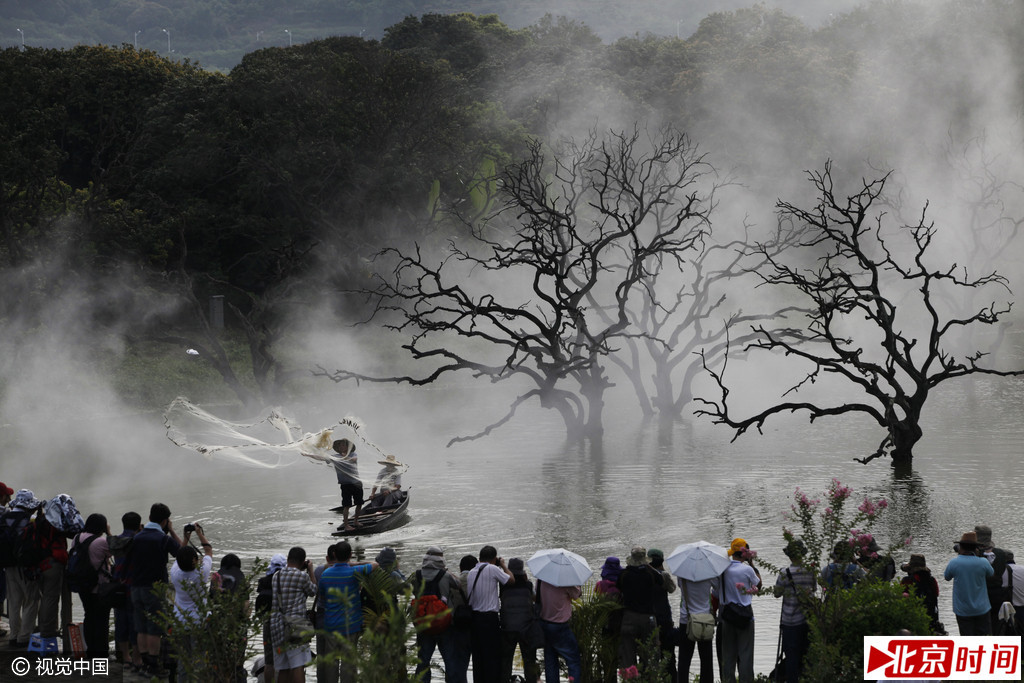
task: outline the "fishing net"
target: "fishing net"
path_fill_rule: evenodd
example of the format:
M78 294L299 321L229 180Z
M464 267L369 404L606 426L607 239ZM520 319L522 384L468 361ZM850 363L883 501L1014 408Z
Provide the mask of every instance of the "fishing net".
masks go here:
M335 440L345 438L357 446L361 443L383 455L383 451L363 435L364 426L358 418L345 416L337 423L314 432L305 432L296 420L285 415L280 408L268 409L255 418L242 422L236 422L218 417L194 404L185 397L178 397L165 409L164 420L168 439L180 447L192 450L211 460L225 460L256 467L279 468L303 460L331 465L342 457L331 447Z

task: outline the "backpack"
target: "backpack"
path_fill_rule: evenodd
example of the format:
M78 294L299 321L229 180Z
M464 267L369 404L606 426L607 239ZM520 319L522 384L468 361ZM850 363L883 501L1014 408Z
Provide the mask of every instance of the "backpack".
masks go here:
M108 544L111 554L116 560L120 560L126 557L131 548L133 536L108 536Z
M99 577L99 570L93 566L89 556L90 545L100 536L94 535L83 542L78 538L70 551L67 567L66 581L70 590L79 594L90 593L98 585Z
M414 621L418 631L427 635L436 635L448 628L452 619L452 611L442 599L440 593L440 583L445 577L444 571L439 571L437 577L423 585L423 593L414 600ZM422 582L422 571L417 571L415 576L417 585Z
M0 568L12 567L21 565L21 558L25 553L24 547L27 528L33 511L11 510L0 515Z
M15 559L20 567L35 568L45 559L52 555L52 550L54 530L44 515L39 514L26 525L20 537Z

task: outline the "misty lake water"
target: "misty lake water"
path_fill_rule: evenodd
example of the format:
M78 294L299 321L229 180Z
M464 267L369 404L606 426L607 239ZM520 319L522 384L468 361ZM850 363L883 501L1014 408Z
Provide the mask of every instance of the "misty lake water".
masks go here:
M396 548L403 571L415 570L427 545L442 545L450 566L485 544L494 544L504 558L527 557L540 548L565 547L585 556L596 570L608 554L624 557L635 544L671 550L678 544L702 539L725 545L735 536L744 536L763 558L782 564L782 517L797 486L810 493L822 491L833 476L862 494L890 499L893 508L877 531L884 542L913 536L912 551L924 553L937 576L952 555L951 543L978 522L991 525L997 545L1014 551L1024 548L1021 497L1024 490L1022 403L1024 381L982 377L973 383L945 389L931 399L911 476L896 478L886 459L861 466L852 459L871 451L881 437L877 428L858 418L825 420L812 424L795 417L767 424L764 435L749 434L730 444L730 431L697 418L667 426L641 421L633 411L608 406L603 444L566 446L559 417L539 409L527 410L485 439L444 447L450 437L473 432L504 413L491 386L411 388L345 385L305 406L287 406L307 430L332 424L345 415L357 415L366 423L366 436L410 466L403 483L411 492L411 521L404 527L354 542L359 557L372 559L384 544ZM304 461L279 469L261 469L207 460L168 442L158 413L69 423L77 444L110 443L105 452L71 443L57 456L42 449L4 465L22 477L3 475L9 485L32 488L39 496L70 492L84 513L104 512L117 532L121 513L131 508L145 514L153 501L169 503L177 529L188 521L201 520L217 553L236 552L246 561L301 545L320 559L340 518L327 510L340 502L333 471ZM754 601L757 624L755 669L766 673L774 664L780 601L761 596ZM940 580L940 617L955 630L948 584ZM363 449L359 470L368 488L379 467L368 449ZM907 560L910 550L897 557L898 564Z

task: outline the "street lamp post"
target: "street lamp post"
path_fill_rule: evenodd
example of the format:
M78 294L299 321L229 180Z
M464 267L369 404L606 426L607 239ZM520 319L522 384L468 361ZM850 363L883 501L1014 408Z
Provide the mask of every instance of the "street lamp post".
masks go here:
M25 48L25 44L24 33L23 29L19 28L15 29L18 31L21 37L21 47L23 51Z
M171 32L165 28L161 30L167 35L167 52L169 56L171 53Z
M138 35L143 31L141 29L134 32L133 44L136 51L138 47L137 42Z
M292 34L290 30L285 28L284 32L288 34L289 42L289 47L293 46L292 45Z

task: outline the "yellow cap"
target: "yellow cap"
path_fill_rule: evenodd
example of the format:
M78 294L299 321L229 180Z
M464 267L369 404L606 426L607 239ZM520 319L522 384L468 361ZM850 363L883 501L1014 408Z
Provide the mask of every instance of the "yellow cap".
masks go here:
M729 553L731 556L748 548L748 543L742 538L735 538L732 542Z

